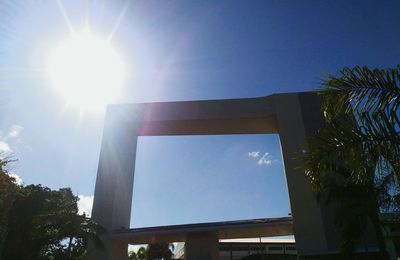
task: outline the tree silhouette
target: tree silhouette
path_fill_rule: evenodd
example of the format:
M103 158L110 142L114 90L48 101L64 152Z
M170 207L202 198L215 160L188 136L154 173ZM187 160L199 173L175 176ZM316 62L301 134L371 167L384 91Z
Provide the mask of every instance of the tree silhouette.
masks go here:
M102 246L101 242L98 236L104 230L85 215L79 215L77 205L78 197L73 195L71 189L66 188L56 191L40 185L17 186L4 170L0 172L0 183L1 223L0 227L2 247L0 253L1 259L33 259L85 259L87 242L89 238L93 240L97 246Z
M12 160L6 159L1 159L0 162L0 260L2 259L1 253L3 250L5 241L8 234L9 229L8 225L9 215L10 211L13 206L16 197L20 188L17 184L15 178L9 175L6 169L6 165Z
M366 67L355 67L341 70L338 76L328 75L322 83L322 88L320 92L324 99L322 110L325 118L325 125L313 136L308 139L309 149L304 156L306 174L319 198L325 197L327 202L335 200L340 202L336 206L336 223L341 230L343 251L350 254L356 244L362 240L362 233L370 218L374 226L378 237L380 250L384 253L385 247L379 217L379 212L399 212L400 198L399 180L400 168L400 122L399 118L400 96L400 67L389 69L370 69Z
M173 244L163 243L152 243L154 244L150 244L146 247L140 247L136 253L132 251L128 253L128 258L131 260L168 260L173 259L173 254L174 246Z

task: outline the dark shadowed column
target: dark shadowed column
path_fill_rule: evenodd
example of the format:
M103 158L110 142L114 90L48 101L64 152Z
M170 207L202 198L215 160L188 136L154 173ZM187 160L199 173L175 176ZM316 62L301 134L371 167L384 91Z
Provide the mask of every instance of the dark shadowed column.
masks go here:
M185 245L185 260L219 260L219 243L217 235L213 233L195 233L191 234L188 234L186 238Z
M92 214L92 218L106 229L103 239L105 246L104 250L97 249L92 244L89 248L89 259L109 259L127 259L127 244L125 243L108 240L106 236L115 230L122 229L128 229L130 224L130 219L135 161L136 153L137 137L135 128L128 124L126 119L128 115L108 110L104 131L97 176Z
M294 231L297 249L299 255L310 254L326 251L328 249L324 225L320 207L305 176L304 170L299 168L299 161L295 159L301 155L303 149L307 149L306 144L306 126L303 119L302 107L300 101L299 94L295 93L294 94L276 95L275 98L277 120L285 172L287 182L291 208L293 217ZM305 111L310 118L309 122L321 126L319 100L315 94L314 98L310 98L308 102L316 102L316 111Z

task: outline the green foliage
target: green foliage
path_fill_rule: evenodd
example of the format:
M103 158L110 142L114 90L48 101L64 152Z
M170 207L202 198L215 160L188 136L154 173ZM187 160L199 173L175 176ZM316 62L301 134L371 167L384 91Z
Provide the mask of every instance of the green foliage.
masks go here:
M136 252L132 251L128 253L128 259L131 260L138 260Z
M84 215L79 215L77 205L78 197L73 195L72 191L68 188L61 189L57 191L38 185L31 185L23 187L18 186L7 181L7 176L4 172L0 172L0 191L2 203L10 204L9 211L5 213L2 206L2 215L6 214L7 218L2 223L2 230L6 228L7 232L2 232L3 246L0 252L0 258L9 260L16 259L85 259L86 255L86 247L89 238L96 242L101 247L101 243L98 234L102 233L102 228ZM7 193L13 193L12 201Z
M140 248L139 249L137 253L137 256L138 260L146 260L147 258L147 252L146 248L142 247Z
M355 67L341 70L338 76L328 75L322 83L323 88L319 91L324 99L322 110L327 124L308 140L309 150L304 156L306 174L319 198L325 198L327 202L336 201L335 207L336 223L340 229L342 236L342 249L349 254L356 244L362 244L363 237L362 233L367 224L367 218L371 219L379 238L381 250L383 251L383 240L379 223L378 211L399 212L400 200L399 178L400 170L400 67L382 70L378 69L371 70L365 67Z
M344 114L355 118L357 129L363 140L364 150L367 154L371 152L375 155L380 155L384 160L378 161L378 166L383 167L379 169L380 173L388 170L388 165L394 170L393 174L398 174L400 171L400 164L399 160L400 156L400 66L392 69L375 69L371 70L366 67L345 68L339 73L339 77L328 75L328 79L322 83L324 87L321 92L324 97L323 111L328 125L336 120ZM382 165L382 163L387 163L387 165Z
M147 251L145 247L140 247L137 252L131 251L130 253L129 251L128 258L130 260L144 260L148 259L147 256Z
M140 247L136 253L132 251L133 252L129 252L128 257L131 260L162 260L160 259L167 260L172 259L173 255L172 251L174 250L174 246L173 244L163 243L155 243L147 245L147 248L143 247Z
M10 211L13 206L15 199L18 194L20 187L16 183L15 178L11 177L6 170L6 165L12 160L6 159L2 159L4 160L0 160L0 260L1 258L1 253L3 249L6 238L8 234L8 225L9 215Z

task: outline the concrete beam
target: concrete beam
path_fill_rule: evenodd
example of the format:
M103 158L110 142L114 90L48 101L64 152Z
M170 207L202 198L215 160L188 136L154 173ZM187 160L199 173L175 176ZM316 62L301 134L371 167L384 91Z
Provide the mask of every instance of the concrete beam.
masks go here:
M242 221L217 222L213 223L195 224L179 225L155 227L141 228L137 228L133 229L116 231L109 235L110 239L121 241L127 244L137 244L160 243L184 242L188 234L199 233L212 233L216 235L218 239L247 238L265 236L265 237L272 236L292 235L293 231L292 218L288 217L283 218L261 219Z

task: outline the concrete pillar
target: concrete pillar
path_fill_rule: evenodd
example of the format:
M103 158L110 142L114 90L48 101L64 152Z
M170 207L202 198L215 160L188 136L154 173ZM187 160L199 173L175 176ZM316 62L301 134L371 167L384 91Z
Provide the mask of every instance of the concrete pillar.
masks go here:
M297 250L300 257L306 256L330 254L336 254L340 252L340 236L334 222L334 204L332 201L328 206L322 199L319 203L313 194L310 185L301 166L301 162L300 157L303 150L307 150L307 136L314 134L324 125L324 119L321 111L322 97L313 93L295 93L275 96L276 115L278 131L280 138L285 174L287 181L290 202L293 218L294 232ZM361 252L365 250L365 244L370 252L377 250L377 244L375 232L371 225L365 228L363 237L365 241L364 244L356 245L356 250Z
M92 219L101 225L106 229L103 240L105 246L104 250L97 249L93 245L89 247L89 259L103 260L120 259L127 259L127 244L116 243L105 238L114 230L123 229L129 229L133 187L133 182L135 163L137 139L136 130L127 124L124 115L120 113L107 113L105 124L96 183L94 200L92 214Z
M295 157L299 158L303 149L307 149L306 144L306 127L303 116L302 110L302 106L299 94L295 93L282 96L279 95L275 97L277 123L280 140L285 173L287 182L290 202L292 212L297 251L299 255L316 253L326 251L328 248L323 220L320 206L311 190L310 186L305 176L304 170L299 168L299 160ZM316 107L316 111L308 111L315 124L319 124L323 122L318 122L319 105L317 102ZM314 94L313 99L308 101L316 103L318 100Z
M195 233L191 234L188 234L186 238L185 245L185 260L219 260L219 243L217 235L213 233Z

